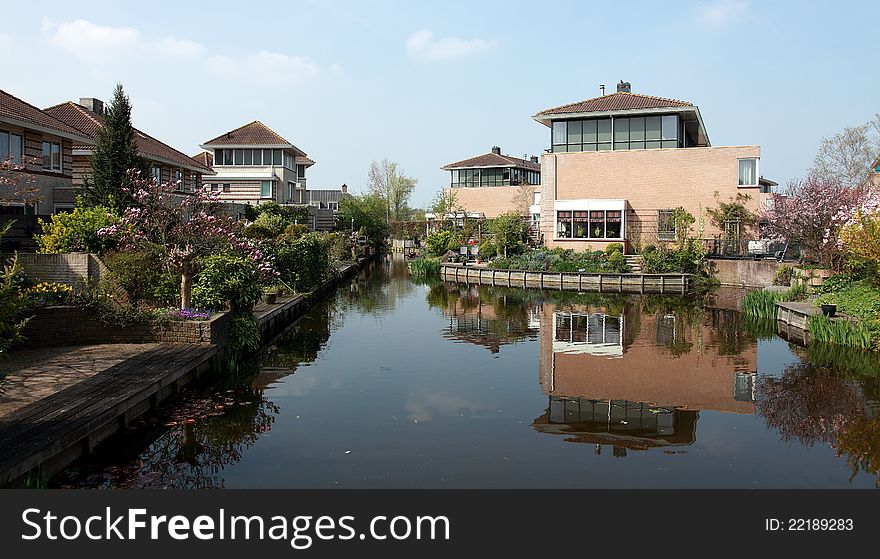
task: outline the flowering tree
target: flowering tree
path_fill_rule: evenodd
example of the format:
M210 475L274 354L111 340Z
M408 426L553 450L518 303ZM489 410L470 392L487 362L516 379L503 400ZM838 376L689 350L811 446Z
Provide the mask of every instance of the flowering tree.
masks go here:
M32 159L17 163L11 159L0 160L0 201L32 204L40 201L41 193L33 174L26 172L29 163L37 163Z
M848 253L857 258L872 263L876 266L880 265L880 194L876 191L871 191L862 204L849 217L844 224L840 236L843 247Z
M842 249L838 239L841 229L868 197L868 189L865 185L847 186L839 181L825 178L812 174L804 179L791 181L784 194L773 194L772 204L762 210L761 216L767 223L772 236L800 246L810 257L827 266L839 265Z
M244 255L253 260L263 281L277 277L271 257L250 241L239 236L238 226L227 216L218 215L219 202L215 194L201 188L192 195L183 195L175 192L177 185L173 183L158 184L155 180L142 179L138 171L130 171L130 198L133 204L125 210L118 223L99 230L99 236L116 238L121 248L158 248L168 268L181 274L180 295L182 309L191 306L192 284L196 259L210 253L230 250Z

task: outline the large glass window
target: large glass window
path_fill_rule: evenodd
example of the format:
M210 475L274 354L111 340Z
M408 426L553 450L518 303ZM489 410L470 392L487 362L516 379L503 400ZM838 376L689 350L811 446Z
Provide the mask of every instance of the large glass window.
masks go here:
M249 150L244 150L243 155L243 165L253 165L253 156L254 150L248 149Z
M51 169L51 142L42 142L42 165L43 169Z
M272 187L273 185L271 180L265 180L261 182L261 198L272 198Z
M738 186L758 186L757 169L757 159L741 159L737 161L739 165L738 178Z
M22 136L18 134L13 133L10 137L10 156L13 163L18 164L22 164L23 145Z
M664 115L660 116L615 118L612 123L611 118L606 118L571 121L558 121L553 123L553 152L572 152L658 148L673 148L682 146L680 126L680 119L678 115Z
M572 238L573 225L572 224L572 211L557 211L557 238Z
M573 238L588 238L589 227L588 216L588 212L584 211L573 211L574 217L573 216L574 223Z
M606 229L605 238L615 238L617 239L622 238L622 211L618 210L608 210L606 213Z
M273 151L272 149L273 159L273 165L282 165L283 161L282 160L282 150L278 149L274 149Z
M658 215L658 239L663 240L674 240L676 231L675 224L675 209L666 209L664 210L659 210Z
M553 145L567 144L567 126L565 121L557 121L552 123L552 127Z
M160 166L155 165L151 167L151 175L154 181L158 184L162 184L161 170Z
M58 143L51 143L51 166L52 170L57 171L62 171L62 162L61 145Z
M306 165L304 164L298 164L296 165L297 171L297 177L301 179L304 179L306 174Z
M8 132L4 131L0 131L0 162L6 161L9 157L10 153L9 146L10 136Z
M618 210L575 210L573 211L557 211L557 238L594 239L622 239L622 211Z

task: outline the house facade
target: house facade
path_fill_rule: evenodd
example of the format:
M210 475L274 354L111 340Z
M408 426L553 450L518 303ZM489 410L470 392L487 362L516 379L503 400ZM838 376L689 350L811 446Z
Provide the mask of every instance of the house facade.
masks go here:
M48 215L65 209L67 200L72 196L74 169L73 149L75 145L88 145L92 140L80 131L46 112L0 89L0 162L7 162L15 168L2 170L4 177L0 184L2 191L2 200L0 212L6 216L33 215Z
M630 93L630 83L620 82L615 93L541 111L532 118L549 128L550 145L541 160L541 230L545 245L583 251L600 250L612 242L623 243L629 253L643 246L675 239L675 209L682 208L704 224L703 237L710 238L723 232L709 224L705 210L743 194L749 197L745 205L756 212L769 196L771 181L762 180L760 173L761 146L712 146L698 107L689 102ZM739 236L746 237L753 232L739 231Z
M446 165L441 168L450 173L449 189L454 195L457 208L467 213L490 218L513 211L528 213L536 225L540 214L541 167L537 156L525 159L502 154L499 146L493 146L490 152Z
M95 98L80 98L79 103L67 102L48 108L44 111L89 138L89 142L75 143L72 148L73 186L64 196L57 199L55 204L60 208L73 208L75 204L75 191L92 174L91 159L95 139L104 122L104 102ZM148 162L150 175L161 183L173 182L177 184L177 191L182 194L192 194L203 185L203 176L213 173L211 168L153 137L135 128L135 140L139 155Z
M308 205L308 196L306 190L306 170L315 163L303 151L259 121L254 121L203 143L200 147L205 151L195 158L201 162L209 163L215 174L207 182L206 187L217 193L223 202L256 205L269 201L284 205Z

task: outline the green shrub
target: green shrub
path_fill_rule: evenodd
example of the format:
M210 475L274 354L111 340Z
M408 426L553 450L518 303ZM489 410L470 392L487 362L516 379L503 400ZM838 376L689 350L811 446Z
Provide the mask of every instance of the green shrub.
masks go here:
M250 309L262 297L262 290L259 281L259 276L256 266L253 261L246 257L227 253L221 253L208 256L202 262L202 267L193 286L192 304L198 308L219 310L228 303L233 310L239 310Z
M328 243L324 235L318 232L311 232L293 241L279 244L276 249L276 267L281 274L282 280L298 291L309 291L316 287L329 276L330 268L330 259Z
M611 269L619 273L625 273L629 271L626 258L621 252L617 251L612 252L608 258L608 264Z
M4 263L3 275L0 279L0 360L6 356L11 346L22 339L22 332L28 321L23 315L28 303L22 293L20 279L23 273L16 254L8 263ZM8 224L0 235L8 229Z
M439 276L441 264L439 257L424 256L416 258L409 263L413 278L423 279Z
M267 240L275 238L274 232L269 228L261 224L255 222L247 226L243 232L246 237L256 240Z
M486 239L480 243L479 248L479 255L481 259L485 260L489 260L497 255L497 249L493 241Z
M774 275L773 281L773 285L784 286L790 286L793 278L794 267L787 265L783 265L778 267Z
M623 244L618 242L609 243L606 247L605 252L609 257L612 253L617 252L622 254L624 250Z
M99 253L111 247L114 242L108 238L101 238L98 234L99 230L113 225L118 222L118 218L109 208L102 206L97 206L90 208L84 208L79 206L69 213L54 214L49 221L38 220L42 229L42 234L35 237L39 252L44 253L88 252Z
M248 313L234 316L231 320L230 324L229 341L229 350L235 353L250 353L259 349L261 344L261 335L258 323L252 314Z
M296 240L309 232L309 228L305 225L301 224L289 224L284 230L279 239L282 242L287 242Z
M176 273L165 270L162 259L159 255L143 251L135 252L112 252L104 256L103 260L113 274L113 279L118 286L125 290L129 297L132 304L136 306L143 301L159 306L174 306L178 305L179 295L180 275Z
M264 228L270 232L272 237L276 237L284 232L288 224L280 214L266 212L262 212L257 218L252 225Z
M822 285L817 287L816 291L820 293L829 293L843 291L850 287L855 280L853 277L847 274L834 274L825 280Z
M444 255L449 249L450 242L454 240L451 231L441 230L443 231L438 231L428 236L426 242L431 255L439 257Z
M643 247L642 252L643 255L652 253L656 251L657 249L655 245L650 244Z

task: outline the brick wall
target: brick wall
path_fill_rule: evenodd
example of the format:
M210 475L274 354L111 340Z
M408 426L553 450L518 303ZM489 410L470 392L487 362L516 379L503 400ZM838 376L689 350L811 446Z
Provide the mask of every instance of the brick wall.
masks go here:
M81 253L51 254L18 253L18 260L28 277L35 282L50 282L63 283L69 285L81 285L89 280L89 253Z
M542 158L542 230L546 245L583 250L601 249L606 243L581 240L554 239L555 216L553 200L608 199L626 199L627 234L634 224L644 237L656 236L658 210L682 207L697 218L707 218L705 208L716 207L719 201L727 201L740 193L750 195L749 208L756 212L768 194L761 194L758 187L738 187L738 158L760 158L760 146L687 148L544 154ZM709 237L719 232L706 219L704 236ZM643 243L651 243L657 240L642 238Z
M488 186L486 187L458 188L452 189L455 195L457 205L469 212L481 212L489 219L516 209L514 200L520 190L519 186ZM530 187L531 192L539 192L541 188L540 184Z
M124 326L103 323L94 312L84 308L71 306L38 308L26 326L23 333L26 347L40 347L89 344L166 342L181 343L205 343L222 344L227 340L229 331L229 313L217 313L208 321L174 321L164 324L140 323Z

